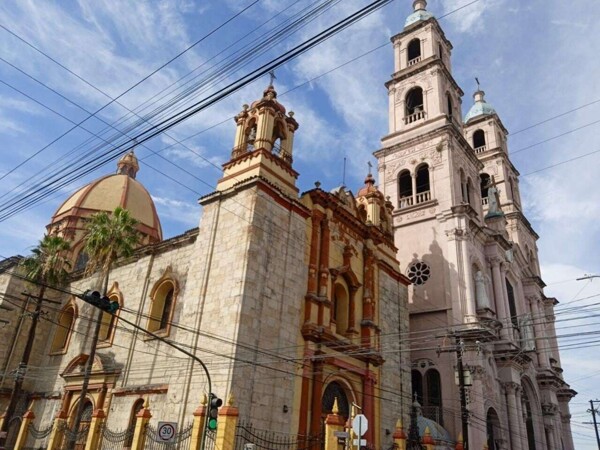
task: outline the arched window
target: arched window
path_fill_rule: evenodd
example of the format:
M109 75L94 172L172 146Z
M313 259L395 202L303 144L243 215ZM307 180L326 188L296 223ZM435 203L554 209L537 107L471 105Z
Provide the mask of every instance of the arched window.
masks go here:
M466 177L462 168L461 168L459 172L460 176L461 192L461 199L463 203L467 202L467 188Z
M466 190L466 202L470 204L471 204L471 200L473 195L473 186L471 178L470 177L467 179Z
M500 425L499 417L498 416L494 409L490 408L488 411L486 419L487 441L488 450L499 450L495 440L501 435L498 432Z
M418 166L416 170L416 203L421 203L430 200L430 186L429 169L427 164L423 164Z
M451 96L448 92L446 95L447 105L447 110L448 118L451 119L453 118L453 104Z
M286 139L285 128L282 121L278 121L274 126L272 139L273 143L273 153L279 154L283 159L287 159L291 157L291 155L286 155L282 148L282 142Z
M423 402L424 412L425 416L443 425L442 402L441 380L439 372L435 369L429 369L425 374L425 380L424 387L425 389Z
M256 121L253 119L249 124L245 131L245 136L246 150L248 151L252 151L254 150L254 146L257 134L257 128Z
M66 351L71 333L73 329L76 315L74 306L69 303L62 311L59 316L55 334L51 346L51 353L63 353Z
M174 308L176 292L176 286L173 280L167 278L159 281L154 287L151 294L152 300L148 330L154 332L163 332L167 334L170 330L171 320Z
M421 53L421 43L419 39L415 38L409 42L407 49L407 65L409 66L416 63L420 61Z
M490 182L490 177L487 173L484 173L480 174L480 189L482 200L482 204L487 206L488 202L488 189Z
M423 378L421 372L417 370L412 370L411 373L412 387L413 393L412 391L412 396L416 397L416 399L419 403L423 403Z
M522 393L522 404L525 417L528 446L528 450L536 450L536 442L534 430L533 419L532 411L529 397L527 392L527 388L524 386Z
M484 130L478 129L473 134L473 147L476 151L484 151L485 149L486 143Z
M80 270L85 269L89 259L89 255L82 249L79 253L76 260L73 270L75 271L79 271Z
M336 332L339 334L343 334L348 330L349 308L348 294L345 287L340 282L336 282L333 292L332 319L336 324Z
M414 87L407 93L406 98L406 109L405 113L408 119L409 117L419 113L423 113L423 92L422 88L418 87ZM413 122L415 120L409 120L407 123Z
M412 370L411 374L413 394L421 405L423 416L435 421L443 426L442 401L441 380L439 372L435 369L430 369L426 371L424 377L420 370Z
M137 414L143 409L144 405L144 399L139 399L134 402L131 412L128 425L127 432L127 436L125 442L124 448L130 448L133 442L134 433L137 419Z
M505 279L508 300L509 306L509 312L511 317L511 321L514 326L518 328L518 321L514 289L512 285L508 279Z
M86 399L82 412L81 417L77 438L75 445L75 449L83 449L86 443L90 426L92 420L93 410L93 405L90 400ZM76 412L80 405L75 405L75 410ZM73 418L75 417L75 414L72 414Z
M412 180L412 176L408 170L404 170L400 172L398 179L399 199L399 206L400 208L413 205L412 199L413 195Z

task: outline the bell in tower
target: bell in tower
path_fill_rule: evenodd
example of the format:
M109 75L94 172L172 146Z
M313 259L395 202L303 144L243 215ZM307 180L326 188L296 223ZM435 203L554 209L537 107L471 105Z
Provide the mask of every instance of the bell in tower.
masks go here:
M229 188L239 181L255 176L259 176L268 180L290 195L296 195L298 191L295 184L298 174L292 169L293 157L293 146L294 134L299 126L292 111L286 113L286 109L277 99L277 93L272 83L263 92L263 96L249 105L243 105L242 110L234 119L237 125L235 138L230 161L224 165L224 175L218 183L217 190L223 190Z

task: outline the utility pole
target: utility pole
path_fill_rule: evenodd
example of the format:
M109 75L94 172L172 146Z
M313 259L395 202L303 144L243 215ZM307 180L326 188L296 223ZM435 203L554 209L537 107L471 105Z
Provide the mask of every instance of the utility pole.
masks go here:
M43 298L44 289L36 299L34 312L31 314L32 322L24 350L15 375L15 381L12 390L8 406L5 414L5 418L1 432L8 432L8 426L10 421L13 417L20 396L22 392L22 387L28 364L32 350L37 326L41 311L43 301L60 305L60 302L55 301ZM5 449L6 436L0 438L0 449ZM23 314L25 314L25 307L23 307ZM21 294L29 296L25 292Z
M467 408L464 374L463 356L464 344L457 335L456 340L457 366L459 383L461 410L462 431L463 437L463 449L468 450L469 446L468 431L468 426L469 412Z
M470 414L467 408L467 401L465 375L465 370L463 362L463 356L465 345L463 341L459 336L455 335L455 345L445 349L439 348L437 349L438 357L440 353L452 352L457 354L457 374L459 389L461 409L461 417L463 441L463 450L468 450L468 444L469 440L468 435L468 423Z
M600 450L600 438L597 421L596 419L596 415L598 411L594 406L594 402L599 403L600 403L600 400L590 400L591 409L588 410L588 412L591 412L597 441L598 449Z

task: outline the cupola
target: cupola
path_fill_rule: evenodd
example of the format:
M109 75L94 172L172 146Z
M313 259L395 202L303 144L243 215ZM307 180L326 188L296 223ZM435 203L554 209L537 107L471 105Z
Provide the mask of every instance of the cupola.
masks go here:
M473 95L474 99L474 103L464 118L464 123L468 123L473 118L485 115L491 115L496 114L495 110L490 104L485 101L485 92L481 90L477 90Z
M365 179L365 185L357 192L356 201L359 208L364 211L366 222L379 227L387 234L391 234L392 230L392 217L393 205L390 201L385 199L383 194L375 185L375 180L370 171Z
M434 17L432 13L426 10L427 2L426 0L415 0L413 3L413 8L414 12L406 18L404 28L406 28L418 22L427 20Z
M292 111L286 113L286 109L277 99L277 93L272 83L263 91L262 97L248 105L243 105L241 112L234 117L236 125L236 133L230 161L224 164L224 173L217 186L217 190L222 191L228 189L238 182L255 176L259 176L277 186L284 192L295 196L298 191L295 184L298 174L292 168L294 134L299 126Z

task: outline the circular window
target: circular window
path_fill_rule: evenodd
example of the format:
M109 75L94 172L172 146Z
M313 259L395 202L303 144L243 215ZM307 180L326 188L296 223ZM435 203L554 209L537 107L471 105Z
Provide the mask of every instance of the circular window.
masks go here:
M431 272L430 267L425 263L420 261L411 265L408 269L408 276L411 281L414 285L422 285L430 278Z

